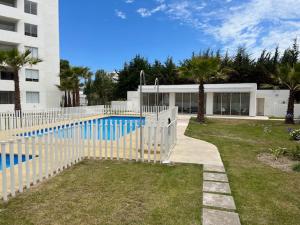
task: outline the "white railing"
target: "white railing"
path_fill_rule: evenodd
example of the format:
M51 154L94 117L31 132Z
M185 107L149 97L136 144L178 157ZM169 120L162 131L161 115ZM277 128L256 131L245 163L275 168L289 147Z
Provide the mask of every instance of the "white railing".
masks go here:
M2 168L0 175L1 190L0 195L6 202L9 196L15 197L16 192L23 192L24 188L29 189L33 186L42 181L85 159L112 160L123 160L138 161L152 163L163 162L167 161L172 150L176 143L177 139L176 126L177 128L177 107L159 112L159 120L153 121L153 115L147 115L144 122L141 123L139 118L126 120L105 118L99 117L91 119L78 119L58 125L47 126L47 128L35 129L25 133L21 129L16 137L10 140L0 142L1 152ZM6 161L9 157L9 166L6 165ZM142 130L142 137L139 136Z
M126 107L122 106L113 106L115 107L100 105L98 106L85 106L81 107L59 108L43 110L22 111L4 112L0 113L0 131L5 131L23 128L27 128L32 127L50 124L76 119L101 115L134 115L139 113L139 109L130 109ZM143 106L143 113L152 113L164 111L169 108L165 106L155 107L151 107Z

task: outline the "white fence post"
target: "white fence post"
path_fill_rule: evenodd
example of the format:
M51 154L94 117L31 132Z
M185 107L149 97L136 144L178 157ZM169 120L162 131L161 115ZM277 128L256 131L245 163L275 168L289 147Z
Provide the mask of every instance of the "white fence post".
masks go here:
M1 145L2 162L2 193L4 202L6 202L8 200L7 193L7 183L6 166L6 142L2 142Z

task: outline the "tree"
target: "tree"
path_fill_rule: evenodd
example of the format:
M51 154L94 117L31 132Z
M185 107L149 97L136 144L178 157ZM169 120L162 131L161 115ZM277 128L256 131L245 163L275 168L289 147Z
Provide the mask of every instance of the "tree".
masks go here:
M70 99L70 93L69 93L72 89L72 83L71 79L72 75L71 67L69 61L65 60L61 60L60 63L60 85L57 86L59 89L60 90L64 92L64 107L69 107L72 105Z
M34 65L39 63L43 61L39 58L35 58L31 57L31 51L29 50L24 51L26 52L19 52L18 49L11 49L13 50L5 51L0 51L0 63L4 69L8 69L12 70L14 78L15 94L15 110L21 111L22 109L21 105L20 86L19 72L22 67L29 65Z
M278 80L280 84L284 85L288 88L290 92L288 102L287 115L286 113L285 123L288 124L294 124L294 109L295 95L299 90L300 92L300 63L295 63L294 65L286 64L279 67L278 71L277 80Z
M192 78L195 82L199 84L199 92L198 99L199 97L198 106L198 113L197 118L198 122L203 123L205 122L204 113L205 115L204 108L204 84L210 81L218 72L220 68L220 58L216 56L214 56L210 50L205 53L197 55L193 54L194 55L190 58L192 59L187 59L182 62L180 67L179 69L181 76L186 77Z
M80 87L86 85L88 79L93 75L90 71L88 67L82 67L74 66L74 67L70 65L69 61L65 60L61 60L60 65L60 85L57 87L62 91L64 91L64 107L71 107L80 106ZM82 78L84 81L83 85L81 82Z
M94 80L90 79L87 81L84 91L87 97L89 106L90 105L103 105L107 104L114 99L113 98L113 97L115 86L112 75L107 73L103 70L98 70L95 74L95 78Z
M116 97L120 99L125 99L127 95L127 91L136 91L139 85L139 81L140 71L144 70L146 74L146 80L148 84L150 83L148 81L152 79L153 78L148 78L151 73L151 65L146 58L141 57L143 56L138 55L128 63L124 63L124 67L119 73L119 81L117 86Z
M84 86L89 78L92 76L92 73L91 73L89 68L87 67L72 67L71 70L72 75L73 91L73 106L80 106L80 86ZM81 78L85 80L85 83L83 84L80 83Z

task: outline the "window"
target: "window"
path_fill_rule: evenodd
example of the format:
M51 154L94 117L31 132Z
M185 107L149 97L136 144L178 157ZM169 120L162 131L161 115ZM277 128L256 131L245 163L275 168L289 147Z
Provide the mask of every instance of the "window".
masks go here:
M0 79L3 80L14 80L14 76L12 72L10 71L0 71Z
M38 35L38 26L36 25L25 23L25 35L28 36L37 37Z
M0 4L13 7L16 7L16 0L0 0Z
M0 51L7 51L11 50L15 48L17 48L17 47L13 45L9 45L3 44L0 43Z
M34 2L28 0L25 0L25 5L24 3L25 10L24 8L25 13L34 14L32 15L37 15L37 4L38 3Z
M8 21L4 20L0 20L0 28L1 30L14 31L15 33L16 29L16 25L15 22Z
M29 50L31 53L31 57L34 58L38 58L38 48L34 47L31 47L27 46L26 45L25 50Z
M14 92L12 91L0 91L0 104L14 104Z
M213 113L219 115L242 115L249 116L250 100L250 94L248 93L214 93L213 108Z
M26 92L26 103L34 104L39 103L40 103L40 99L39 92Z
M26 69L25 72L26 81L37 82L39 81L39 71L37 70L30 69Z

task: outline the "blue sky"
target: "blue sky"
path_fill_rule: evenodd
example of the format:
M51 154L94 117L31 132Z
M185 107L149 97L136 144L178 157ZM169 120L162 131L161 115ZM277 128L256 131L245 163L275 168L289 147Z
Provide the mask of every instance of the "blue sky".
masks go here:
M124 62L133 58L137 53L146 57L151 61L157 59L164 61L168 56L172 56L176 62L190 56L193 51L197 52L209 48L232 52L240 45L247 47L254 57L264 48L272 51L279 43L282 50L291 44L292 39L296 37L300 38L300 0L91 0L87 2L82 0L71 1L65 0L60 0L60 22L61 58L70 60L72 64L88 66L93 70L102 69L109 71L122 68Z

